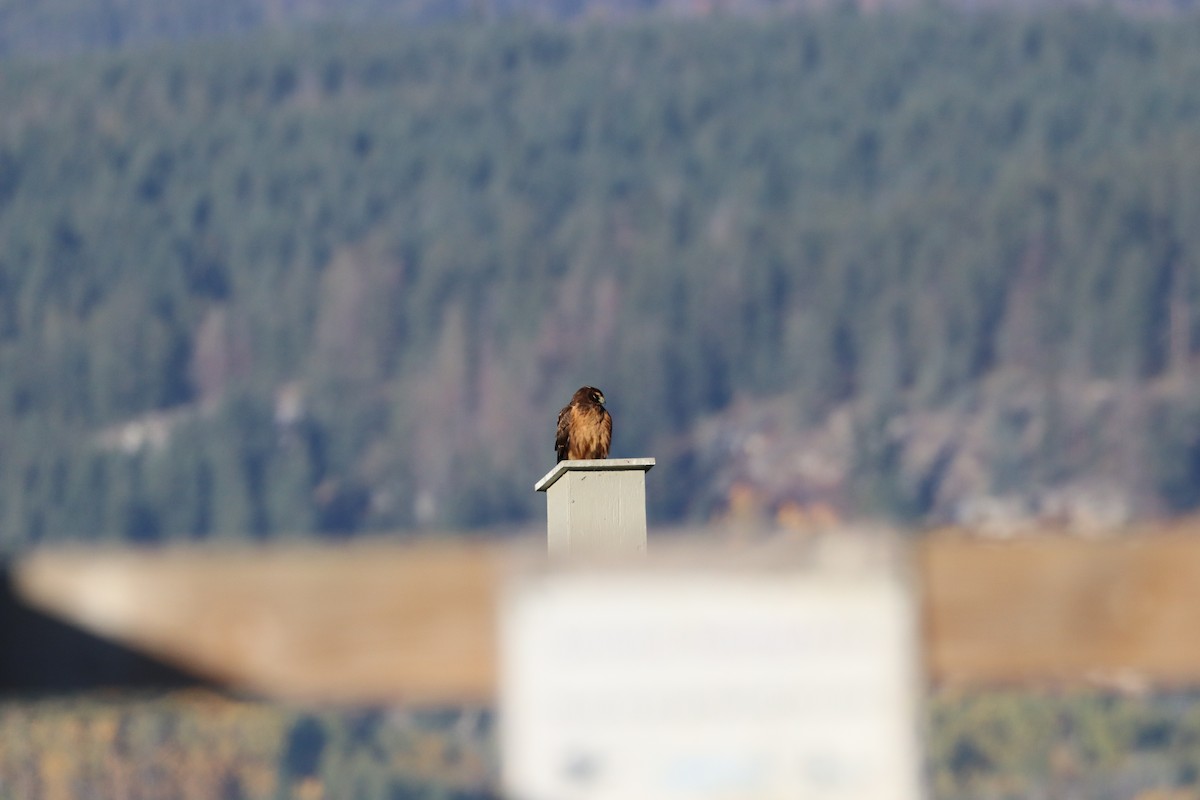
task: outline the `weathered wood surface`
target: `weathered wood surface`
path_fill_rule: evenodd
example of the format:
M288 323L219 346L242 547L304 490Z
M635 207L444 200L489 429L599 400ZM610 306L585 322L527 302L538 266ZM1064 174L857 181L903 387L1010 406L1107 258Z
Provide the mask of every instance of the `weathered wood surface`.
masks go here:
M511 550L497 546L436 544L408 547L371 544L337 548L303 548L283 550L36 553L13 565L17 588L30 603L84 627L237 687L278 696L344 702L407 701L489 701L496 687L495 614ZM1200 684L1200 537L1185 532L1096 540L1047 536L1003 542L933 535L916 544L913 562L922 605L925 667L932 680L973 686L1015 683Z
M473 702L491 700L495 679L494 604L498 571L496 549L484 546L428 545L414 548L372 545L346 548L302 548L281 550L39 553L22 561L14 572L19 591L33 604L92 631L118 640L238 688L277 696L350 703L392 700Z
M1132 687L1148 683L1200 684L1200 535L1192 531L1176 531L1098 539L1041 536L1002 541L933 536L918 545L918 572L923 595L926 664L931 677L942 681L981 684L1029 682L1068 683L1090 682Z

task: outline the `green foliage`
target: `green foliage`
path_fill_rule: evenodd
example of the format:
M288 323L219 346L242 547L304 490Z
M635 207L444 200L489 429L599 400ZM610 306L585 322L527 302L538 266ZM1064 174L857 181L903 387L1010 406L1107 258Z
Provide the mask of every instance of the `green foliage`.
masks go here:
M8 699L0 708L0 766L9 795L34 799L64 796L159 798L242 800L307 797L409 798L413 800L482 800L496 795L483 788L498 778L484 732L461 726L480 714L476 710L450 711L443 722L403 709L327 709L310 711L258 702L239 702L192 690L156 696L84 696L30 700Z
M497 796L499 773L492 713L483 710L450 708L420 712L403 708L309 709L233 700L204 692L188 691L136 697L114 695L24 700L11 698L0 707L0 767L7 791L18 797L92 796L208 798L383 797L411 800L481 800ZM927 697L924 747L930 797L943 800L1081 797L1110 800L1173 792L1185 797L1200 789L1200 711L1194 694L1117 695L1095 691L940 690Z
M248 39L38 63L6 60L0 80L0 545L61 538L146 540L502 523L528 519L537 506L529 485L548 467L554 413L577 384L596 383L613 399L617 455L675 452L699 418L748 396L789 393L805 420L853 402L858 432L851 492L863 509L918 517L929 510L930 487L900 473L887 418L901 410L967 402L991 375L1013 373L1068 387L1076 380L1151 382L1188 373L1200 283L1200 140L1197 136L1200 19L1143 20L1102 12L1011 16L933 11L557 27L513 24L420 29L331 27ZM1150 498L1182 511L1200 504L1192 404L1177 391L1129 435L1172 445L1147 455ZM1025 450L993 459L998 487L1071 466L1030 468ZM653 514L695 514L688 481L665 478Z
M1014 798L1073 795L1114 800L1156 790L1195 791L1197 784L1194 696L1123 697L1093 692L1052 693L1009 690L973 693L945 692L931 698L928 743L929 776L934 796L942 798Z

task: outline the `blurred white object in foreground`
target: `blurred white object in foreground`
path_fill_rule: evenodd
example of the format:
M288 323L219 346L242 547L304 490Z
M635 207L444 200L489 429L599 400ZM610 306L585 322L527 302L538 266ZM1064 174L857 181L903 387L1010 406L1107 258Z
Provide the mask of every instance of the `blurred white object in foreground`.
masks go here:
M660 555L626 564L536 563L516 572L502 595L499 643L502 741L506 796L519 800L658 800L714 798L841 800L908 800L921 796L918 733L917 624L907 571L891 538L841 535L813 541L810 548L754 556L740 564L735 556Z

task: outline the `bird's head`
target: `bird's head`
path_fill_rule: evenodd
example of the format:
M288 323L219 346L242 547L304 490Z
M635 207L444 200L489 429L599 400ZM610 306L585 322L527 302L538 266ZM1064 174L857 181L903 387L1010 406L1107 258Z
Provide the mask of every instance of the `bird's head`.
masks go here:
M605 396L599 389L589 386L585 386L578 390L576 394L577 398L603 405L605 404Z

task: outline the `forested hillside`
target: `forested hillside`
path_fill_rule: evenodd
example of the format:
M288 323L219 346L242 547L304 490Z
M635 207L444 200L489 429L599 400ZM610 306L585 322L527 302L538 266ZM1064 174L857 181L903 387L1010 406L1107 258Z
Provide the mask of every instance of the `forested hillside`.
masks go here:
M888 514L921 521L956 519L990 503L1055 514L1085 495L1117 500L1119 514L1184 511L1200 502L1200 403L1193 358L1200 277L1200 19L1135 20L1104 12L1014 16L931 12L609 24L335 28L41 63L8 59L0 67L0 539L7 548L45 539L164 539L511 523L531 519L540 506L531 483L551 466L554 413L581 382L603 387L617 421L614 456L656 455L651 512L660 520L719 515L748 506L772 513Z
M340 24L388 23L423 26L462 21L510 24L518 20L547 22L738 15L761 16L838 8L869 13L882 8L911 9L929 5L931 0L177 0L125 0L102 2L91 0L0 0L0 57L17 54L50 58L85 51L143 47L156 43L209 39L291 29L315 23ZM1096 6L1095 0L937 0L937 6L975 12L982 8L1021 10ZM1138 15L1159 15L1194 11L1197 0L1107 0L1103 5Z

